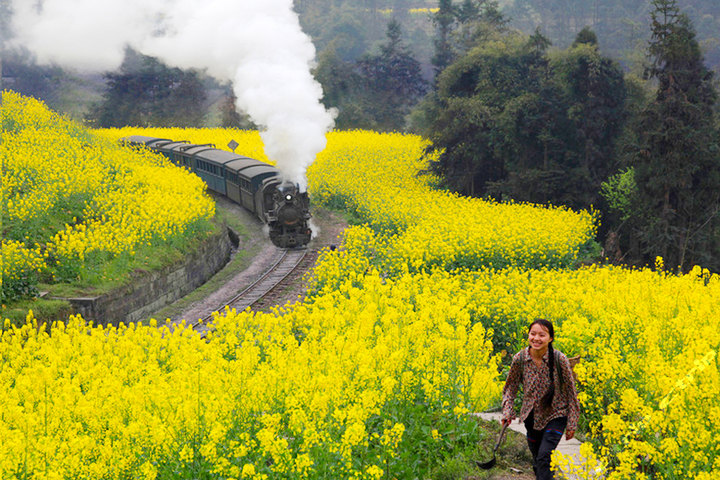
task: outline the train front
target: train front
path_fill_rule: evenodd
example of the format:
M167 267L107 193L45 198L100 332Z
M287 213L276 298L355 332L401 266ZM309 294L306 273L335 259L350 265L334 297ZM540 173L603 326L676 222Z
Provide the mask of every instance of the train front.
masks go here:
M281 248L291 248L305 246L310 241L312 232L309 226L309 220L311 216L309 210L309 198L307 192L300 192L298 186L290 182L276 183L272 193L272 206L268 211L268 224L270 228L270 239L275 245Z

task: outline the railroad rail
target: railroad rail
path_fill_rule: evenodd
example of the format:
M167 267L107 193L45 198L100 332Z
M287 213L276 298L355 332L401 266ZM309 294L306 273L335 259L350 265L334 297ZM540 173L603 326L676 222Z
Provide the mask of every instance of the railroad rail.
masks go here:
M247 308L253 306L269 294L281 284L300 264L309 252L307 248L300 249L278 249L278 254L277 258L271 266L254 282L217 309L216 311L222 311L227 308L234 309L239 312L243 311ZM213 313L191 324L192 328L204 337L210 329L209 324L213 317Z

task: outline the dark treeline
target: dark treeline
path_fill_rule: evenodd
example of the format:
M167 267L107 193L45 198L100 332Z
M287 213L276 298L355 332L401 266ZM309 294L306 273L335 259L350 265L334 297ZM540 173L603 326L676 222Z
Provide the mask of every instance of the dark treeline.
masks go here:
M611 262L639 265L653 264L656 256L662 256L668 269L686 271L696 263L720 272L720 162L716 86L720 52L720 5L714 0L513 0L294 0L304 30L311 36L319 54L314 73L323 88L325 105L338 111L336 127L413 132L432 139L430 170L441 177L444 187L471 196L597 209L600 217L599 240ZM154 59L129 50L119 71L104 73L100 89L82 109L82 116L93 125L218 126L253 127L246 116L235 110L231 85L219 85L200 72L169 68ZM89 89L87 82L54 67L36 66L28 54L4 52L4 86L44 99L61 111L63 98L78 99L67 91Z
M648 17L653 8L653 2L649 0L515 0L503 11L512 21L512 25L524 31L529 31L539 25L555 45L564 48L571 44L576 33L585 27L590 27L597 34L601 50L610 56L619 60L627 67L638 66L643 57L642 53L650 38L648 27ZM683 0L677 3L696 28L700 46L704 49L706 61L715 69L720 65L720 3L715 0Z
M600 239L611 262L641 265L651 264L660 255L669 271L685 271L697 264L720 272L720 137L716 113L717 99L712 73L706 65L691 18L679 9L677 0L652 0L646 28L649 32L642 77L627 73L616 60L600 52L598 35L589 27L581 29L567 48L551 48L552 43L538 28L532 35L520 34L499 18L493 1L474 2L482 13L464 26L454 2L443 0L435 18L455 16L448 33L439 19L436 39L451 38L450 42L436 41L439 57L448 65L438 71L433 90L413 112L411 127L433 140L427 152L434 155L430 169L441 177L446 187L467 195L598 209L601 222ZM468 37L456 33L469 27L475 42L469 50L459 39Z

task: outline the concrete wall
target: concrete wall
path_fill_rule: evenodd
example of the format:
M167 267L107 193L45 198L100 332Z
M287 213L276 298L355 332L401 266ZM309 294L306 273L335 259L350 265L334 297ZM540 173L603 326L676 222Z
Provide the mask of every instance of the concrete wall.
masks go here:
M121 322L127 323L141 321L149 317L156 311L188 294L204 283L229 262L233 244L237 245L237 235L229 229L222 233L209 238L194 252L177 264L169 266L157 272L151 272L127 285L109 293L98 297L68 298L75 312L81 314L85 320L92 320L97 325L117 325Z

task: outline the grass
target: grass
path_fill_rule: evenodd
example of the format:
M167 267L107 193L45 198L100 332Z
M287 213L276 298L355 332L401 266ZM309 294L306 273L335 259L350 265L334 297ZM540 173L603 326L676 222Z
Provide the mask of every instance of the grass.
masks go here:
M208 235L217 234L229 226L241 236L247 235L247 227L224 209L218 208L216 215L205 231L201 229L201 233L164 246L144 247L138 248L134 257L126 255L116 257L100 256L95 260L96 269L85 274L81 279L71 282L38 285L41 296L30 299L23 299L2 305L1 316L16 325L24 324L29 309L32 311L39 324L67 319L73 312L69 302L56 298L89 297L100 296L129 283L148 272L156 271L178 262L189 252L195 250ZM242 258L252 258L253 252L244 252L236 256Z
M431 472L428 478L435 480L484 480L501 479L505 480L533 478L530 452L527 446L524 435L508 429L496 455L496 465L488 470L483 470L476 466L476 461L483 463L492 459L492 452L500 430L499 422L493 421L489 422L478 419L479 436L480 440L476 448L461 449L456 451L450 456L441 460Z
M69 302L62 300L54 300L38 297L37 298L25 299L14 302L7 305L2 305L2 318L4 322L7 318L13 325L21 325L25 323L28 312L32 310L34 316L37 320L39 324L49 324L56 320L65 319L74 313Z

